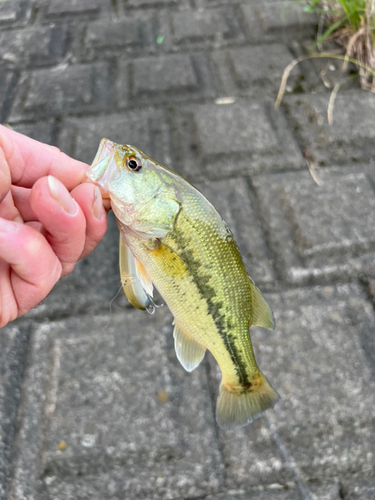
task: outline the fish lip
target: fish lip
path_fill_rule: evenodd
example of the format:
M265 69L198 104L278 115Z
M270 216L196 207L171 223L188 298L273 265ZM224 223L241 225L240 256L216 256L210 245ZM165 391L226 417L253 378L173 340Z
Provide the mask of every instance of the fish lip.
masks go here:
M104 197L109 197L105 188L105 184L115 175L117 169L113 159L113 155L115 147L115 143L107 139L102 139L94 159L91 165L86 172L86 175L89 180L99 186Z

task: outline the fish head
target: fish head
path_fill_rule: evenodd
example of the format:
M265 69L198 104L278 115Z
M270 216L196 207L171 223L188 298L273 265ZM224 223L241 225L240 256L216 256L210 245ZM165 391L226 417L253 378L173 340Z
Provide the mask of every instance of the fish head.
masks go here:
M181 207L176 190L174 186L176 174L163 166L138 149L133 146L117 144L107 139L102 139L97 153L91 166L86 173L89 180L100 186L103 197L110 197L112 208L122 228L130 230L141 238L161 238L173 229L174 221Z

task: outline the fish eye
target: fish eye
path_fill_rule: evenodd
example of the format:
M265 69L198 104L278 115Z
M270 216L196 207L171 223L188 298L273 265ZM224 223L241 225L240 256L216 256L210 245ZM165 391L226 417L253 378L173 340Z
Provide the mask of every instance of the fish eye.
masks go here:
M126 160L126 167L133 171L138 171L142 168L142 164L140 160L138 158L134 157L128 157Z

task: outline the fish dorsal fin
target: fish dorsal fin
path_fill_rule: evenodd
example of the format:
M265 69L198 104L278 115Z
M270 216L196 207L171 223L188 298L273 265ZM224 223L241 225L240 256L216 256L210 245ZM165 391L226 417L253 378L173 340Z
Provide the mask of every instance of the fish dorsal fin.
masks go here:
M196 367L200 364L204 357L206 349L194 340L183 331L178 325L173 322L175 325L173 334L175 343L175 348L177 357L184 369L189 372L193 371Z
M152 296L152 283L143 267L134 257L131 251L124 241L120 234L119 255L119 261L121 281L126 297L133 306L139 309L148 309L152 300L149 296Z
M274 330L275 328L275 322L274 317L272 311L260 291L255 285L249 276L251 286L252 308L251 321L250 325L258 326L269 329Z

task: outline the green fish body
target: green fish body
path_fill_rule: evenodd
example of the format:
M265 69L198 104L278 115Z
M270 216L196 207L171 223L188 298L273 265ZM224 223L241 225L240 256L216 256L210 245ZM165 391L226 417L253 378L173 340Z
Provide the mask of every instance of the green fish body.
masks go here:
M125 292L132 305L141 309L152 308L152 286L157 288L174 316L174 335L177 358L188 372L199 366L207 348L217 361L222 373L222 379L216 413L217 422L221 428L228 429L246 425L275 403L278 397L256 364L249 333L250 326L255 325L273 329L274 323L272 312L262 295L246 272L239 250L227 225L209 201L195 188L180 176L159 164L133 146L122 146L103 139L93 164L87 173L88 178L98 184L109 197L120 228L120 270Z

